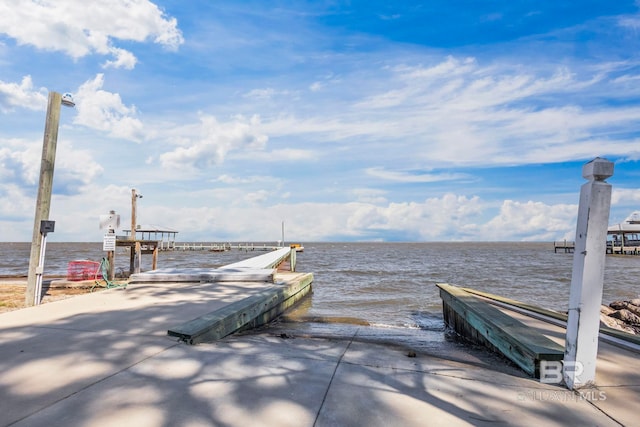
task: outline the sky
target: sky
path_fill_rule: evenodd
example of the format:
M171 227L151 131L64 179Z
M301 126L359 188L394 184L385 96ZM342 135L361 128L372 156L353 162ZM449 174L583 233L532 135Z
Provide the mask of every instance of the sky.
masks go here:
M137 202L137 223L178 230L178 242L278 241L284 225L286 241L548 241L574 239L583 164L599 156L615 163L610 224L620 223L640 206L640 2L624 0L379 1L143 0L0 0L0 241L31 241L49 92L72 93L76 106L61 109L50 218L57 223L48 241L102 241L99 218L113 209L121 218L120 234L131 225L131 189L143 195Z

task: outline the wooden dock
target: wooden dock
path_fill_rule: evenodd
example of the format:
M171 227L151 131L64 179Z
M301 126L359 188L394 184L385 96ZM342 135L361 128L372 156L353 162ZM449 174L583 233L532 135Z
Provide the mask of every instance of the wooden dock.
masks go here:
M188 321L168 329L167 334L190 344L215 341L237 331L262 325L274 319L310 292L313 279L313 273L296 273L296 248L286 247L215 269L183 269L169 268L134 274L130 279L130 284L189 283L200 283L206 286L213 284L220 289L226 286L237 288L245 286L257 290L246 297L214 309Z
M289 277L278 286L250 296L220 309L211 312L180 325L170 328L167 332L169 336L178 337L181 341L192 345L204 342L210 342L220 339L237 331L253 328L266 324L276 318L310 292L313 275L309 274L295 274Z
M619 255L640 255L640 241L632 241L624 245L619 241L615 242L607 241L606 254ZM567 253L573 253L575 250L575 242L566 240L562 241L554 241L554 253L562 252Z
M615 242L616 244L611 243L613 242L608 242L606 250L606 254L617 255L640 255L640 242L636 241L625 244L627 245L622 245L621 242Z
M437 284L443 303L443 312L445 323L456 331L460 336L473 342L487 347L505 356L530 375L540 379L540 362L545 361L562 361L564 356L564 348L493 306L484 302L478 297L461 288L445 284Z
M467 288L453 286L446 284L437 284L443 303L443 313L446 324L464 338L505 356L530 375L540 379L540 361L561 361L564 357L563 334L561 339L532 328L528 323L521 320L523 316L566 329L567 314L541 308L503 297ZM600 331L600 340L612 345L629 351L640 352L640 337L601 324Z
M176 243L171 246L160 247L160 251L201 251L222 252L236 250L248 252L255 251L272 251L283 248L282 246L266 244L267 243L234 243L236 244L228 243Z
M563 240L565 241L554 241L554 253L557 253L559 250L564 252L565 253L573 253L575 249L575 242L571 241Z

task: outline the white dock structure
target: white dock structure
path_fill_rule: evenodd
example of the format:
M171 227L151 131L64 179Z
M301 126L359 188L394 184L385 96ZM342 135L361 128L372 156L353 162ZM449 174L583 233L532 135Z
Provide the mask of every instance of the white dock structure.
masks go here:
M217 268L190 268L186 269L176 268L162 268L130 275L130 283L153 282L219 282L244 281L273 282L277 267L288 260L290 271L295 271L296 250L286 247L271 252Z
M607 242L607 254L634 255L640 255L640 211L635 211L621 223L609 226L607 232L608 237Z

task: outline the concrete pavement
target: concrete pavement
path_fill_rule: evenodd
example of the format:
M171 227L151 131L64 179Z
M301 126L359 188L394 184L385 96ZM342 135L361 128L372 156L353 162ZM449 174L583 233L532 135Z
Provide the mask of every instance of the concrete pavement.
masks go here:
M313 337L308 328L284 324L250 333L233 335L215 343L189 346L167 336L167 329L262 290L264 283L188 283L134 284L125 289L115 289L84 295L0 315L0 426L335 426L518 425L590 425L615 426L633 422L640 391L636 376L630 384L607 383L604 395L579 396L559 386L539 383L505 361L485 351L443 340L434 350L418 350L413 358L405 348L369 342L369 327L355 325L347 338ZM601 354L609 376L638 368L637 357L625 355L624 366L615 363L619 350L605 347ZM625 404L632 409L622 413Z

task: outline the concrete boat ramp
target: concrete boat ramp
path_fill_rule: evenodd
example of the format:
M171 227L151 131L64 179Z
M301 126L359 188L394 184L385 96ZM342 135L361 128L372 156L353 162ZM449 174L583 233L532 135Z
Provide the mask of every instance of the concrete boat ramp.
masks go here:
M360 426L593 425L608 426L633 425L640 406L637 356L607 345L602 345L602 394L578 395L557 385L541 383L505 360L483 350L445 340L438 351L414 353L405 348L366 342L370 327L355 325L351 336L344 338L306 336L292 325L282 324L194 345L179 332L206 323L229 310L258 295L274 297L279 290L314 279L310 274L275 270L272 280L239 281L227 280L214 281L199 274L198 281L187 281L184 272L173 271L181 280L171 281L166 270L162 280L151 281L149 275L137 278L125 288L115 288L11 312L0 314L0 426ZM560 336L556 328L530 318L529 323L555 340ZM243 266L230 267L245 273Z

